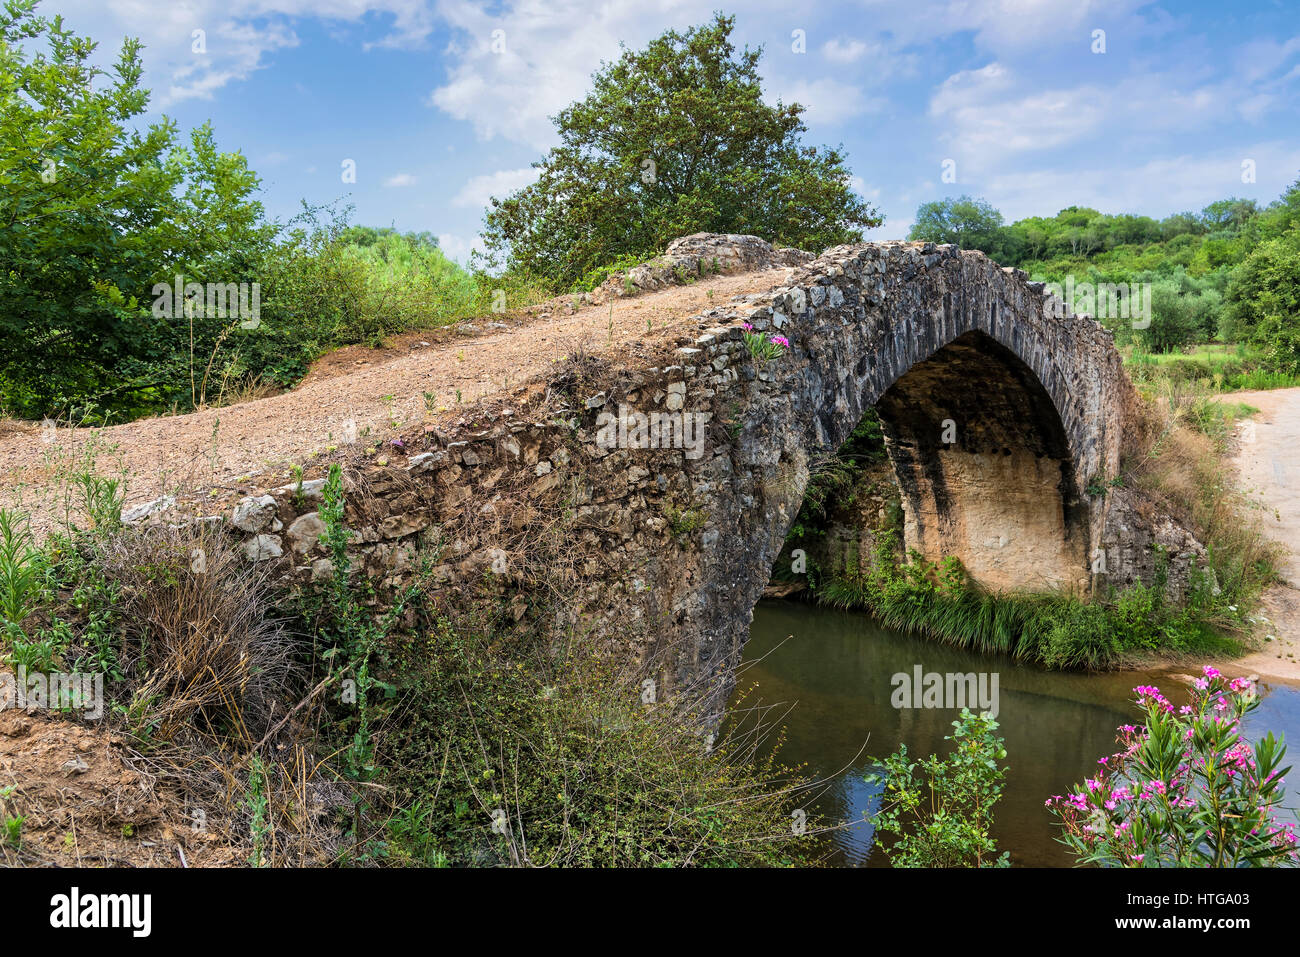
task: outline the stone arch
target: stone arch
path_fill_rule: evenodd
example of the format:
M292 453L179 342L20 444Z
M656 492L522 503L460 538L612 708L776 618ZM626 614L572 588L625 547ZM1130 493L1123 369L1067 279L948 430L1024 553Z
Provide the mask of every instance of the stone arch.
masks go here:
M898 485L904 516L904 546L931 558L956 555L978 583L1001 589L1043 590L1062 587L1079 592L1087 588L1087 503L1081 499L1068 439L1060 416L1044 386L1018 356L980 330L960 335L911 368L884 391L876 405Z
M1089 587L1089 557L1102 542L1105 501L1087 493L1093 480L1118 473L1122 422L1131 393L1110 333L1090 317L1072 315L1022 272L999 267L982 254L946 246L888 243L835 248L794 274L789 285L773 292L771 308L755 307L749 320L757 328L780 329L807 363L786 373L791 416L801 427L784 429L786 453L792 461L838 449L871 406L879 411L907 513L908 543L928 555L948 545L997 587ZM965 521L963 513L972 509L1014 520L1008 501L1044 506L1002 536L1023 554L1006 564L968 544L994 527ZM1019 473L1023 489L998 487ZM1048 562L1035 577L1025 575L1040 558ZM1031 555L1046 541L1051 554Z
M1090 485L1118 474L1122 433L1131 416L1132 392L1109 332L1091 318L1072 315L1020 271L999 267L981 253L930 244L893 242L834 247L818 257L772 247L754 237L698 235L682 239L646 283L734 261L746 268L788 266L787 279L776 288L735 298L696 317L698 336L629 352L602 372L603 389L574 400L548 398L524 419L504 406L483 419L410 437L410 457L398 468L374 466L356 477L366 491L348 504L358 566L394 591L412 581L415 551L455 530L432 575L447 593L489 576L497 549L496 501L517 506L511 524L526 529L538 507L568 516L582 561L567 568L563 589L574 607L556 609L549 627L603 643L661 674L664 699L689 686L719 717L758 601L804 496L812 462L839 449L869 409L880 405L895 470L912 486L913 540L934 557L953 551L996 587L1089 587L1091 557L1104 547L1113 555L1106 581L1126 583L1144 576L1143 552L1155 538L1113 494L1089 495ZM328 573L328 558L312 532L315 506L303 490L285 486L236 509L231 523L255 560L280 560L287 574L305 583ZM602 446L600 421L626 406L641 413L695 416L708 423L708 442L688 455L676 447ZM968 519L983 508L997 517L1008 496L995 497L1012 475L1027 474L1021 520L1004 537L1019 550L1013 562L978 544L990 521ZM760 334L785 335L791 348L777 360L753 361L746 347L742 322ZM528 582L503 575L499 584L517 621L529 612ZM1168 547L1195 560L1196 544L1173 528ZM944 418L958 426L954 443L941 442Z
M900 485L910 486L909 542L931 558L954 552L985 582L999 588L1088 590L1093 584L1090 561L1106 540L1108 496L1089 495L1091 483L1119 472L1122 432L1133 396L1111 333L1090 317L1074 315L1021 271L998 266L981 253L930 244L894 242L837 247L792 272L786 284L766 294L746 297L731 314L761 333L786 336L791 347L787 355L754 373L741 445L744 455L728 478L732 489L754 480L760 495L730 495L725 485L711 496L713 524L730 538L702 554L692 587L674 603L672 621L693 638L687 674L715 671L729 689L731 672L756 605L807 487L810 463L839 449L870 408L880 405L887 443ZM990 495L1017 469L1026 472L1016 514ZM958 438L951 448L939 449L943 418L956 418ZM976 416L956 413L973 398L1003 403ZM973 547L1005 519L1013 519L995 547ZM695 345L724 335L720 326Z

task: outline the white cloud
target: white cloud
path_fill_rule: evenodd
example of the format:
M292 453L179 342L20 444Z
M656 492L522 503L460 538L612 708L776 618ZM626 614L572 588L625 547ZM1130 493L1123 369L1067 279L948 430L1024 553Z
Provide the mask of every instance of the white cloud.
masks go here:
M535 181L540 174L539 170L532 168L502 170L489 174L472 177L451 200L451 206L465 208L485 208L493 197L504 198L509 194Z
M832 62L841 63L852 63L862 57L868 50L868 45L860 40L835 38L823 44L821 50L824 57Z
M1160 217L1179 209L1199 210L1212 201L1235 195L1269 202L1294 180L1300 168L1300 148L1293 143L1267 141L1216 150L1210 154L1161 156L1128 166L1122 153L1113 153L1112 162L1083 169L1057 168L1008 173L991 178L979 192L1011 221L1031 215L1050 215L1070 205L1088 205L1104 212L1138 212ZM1241 183L1241 162L1245 157L1257 161L1257 183Z
M865 40L840 36L827 41L820 48L819 57L829 63L845 68L864 60L866 70L862 74L862 80L873 86L879 86L893 79L916 76L921 60L916 52L903 49L902 45L894 41L876 38Z
M408 173L402 172L393 175L385 179L382 184L385 188L403 188L415 185L418 179L413 175Z
M959 167L967 163L979 172L994 167L1011 155L1036 150L1057 149L1096 133L1104 122L1114 118L1109 93L1089 84L1070 89L1024 92L1009 69L996 62L976 70L963 71L950 76L930 99L929 114L941 124L940 140L948 146Z
M484 247L481 236L476 236L470 239L454 234L444 233L437 236L439 247L445 255L462 265L468 265L471 253L476 249L481 251Z
M1103 147L1111 153L1138 149L1145 156L1175 135L1188 133L1212 135L1238 119L1257 120L1284 102L1271 94L1255 94L1238 76L1211 82L1173 72L1117 76L1107 85L1092 82L1066 88L1042 88L1030 77L1020 75L997 61L979 69L959 72L946 79L931 97L928 114L936 122L938 142L958 164L959 181L1003 173L1011 166L1042 162L1034 157L1046 151L1077 149L1096 155ZM1068 156L1052 159L1057 166Z
M764 98L774 104L778 99L787 104L797 102L807 108L805 118L809 123L836 124L850 118L879 110L882 104L880 100L867 96L860 87L829 78L813 80L800 79L783 83L775 81L769 85L769 91Z
M217 91L262 69L276 51L300 44L292 23L309 17L337 24L359 25L377 16L387 19L388 32L379 40L365 45L409 48L423 44L434 27L434 16L426 0L47 0L38 11L46 15L63 14L70 30L100 40L99 60L104 64L115 58L124 36L138 37L144 43L145 85L155 90L154 110L188 99L211 99ZM203 30L206 52L194 53L194 30Z
M513 0L493 16L472 0L439 0L438 13L456 32L456 39L443 53L449 63L446 81L431 92L429 103L452 117L472 124L477 136L484 140L501 137L545 151L556 142L551 116L587 94L590 77L603 60L612 61L620 56L620 41L633 50L669 28L683 29L710 20L715 0L611 0L597 5L581 0ZM502 30L503 52L493 52L493 33Z
M849 179L849 186L851 190L865 199L873 201L879 200L882 190L878 187L869 189L866 184L865 180L861 177L853 174Z

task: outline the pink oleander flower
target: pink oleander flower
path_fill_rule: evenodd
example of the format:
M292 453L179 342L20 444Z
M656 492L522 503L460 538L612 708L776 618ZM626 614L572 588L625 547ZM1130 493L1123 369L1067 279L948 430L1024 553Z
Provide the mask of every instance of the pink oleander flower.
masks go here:
M783 336L774 336L770 337L772 343L789 349L789 339Z

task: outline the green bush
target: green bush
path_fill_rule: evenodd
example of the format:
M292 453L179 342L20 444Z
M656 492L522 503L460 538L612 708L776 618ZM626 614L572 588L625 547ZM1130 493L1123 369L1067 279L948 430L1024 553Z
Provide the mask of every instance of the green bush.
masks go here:
M1005 768L997 763L1007 757L1003 739L997 733L998 723L986 713L975 715L964 707L958 720L952 721L953 733L943 739L952 742L952 753L943 758L933 755L911 762L905 744L884 760L880 770L866 777L868 783L883 782L882 807L872 819L878 840L881 835L893 835L892 842L879 844L893 867L1008 867L1009 854L998 855L991 831L994 807L1002 795Z
M138 41L127 40L111 74L91 64L94 44L35 14L34 0L16 0L0 13L0 96L7 104L0 122L0 411L23 417L69 417L91 423L229 402L259 388L295 386L318 355L341 344L381 342L386 336L537 301L537 284L525 276L474 276L445 257L430 234L346 226L346 215L309 207L287 223L269 222L257 196L261 182L240 153L220 151L210 125L193 130L183 142L169 119L135 130L132 122L147 110ZM176 284L204 286L203 309L188 294L174 295ZM217 303L233 285L247 311Z
M752 757L742 740L726 735L715 742L669 704L646 704L642 686L607 658L574 646L559 654L543 647L501 643L473 626L455 627L444 618L418 634L401 636L389 647L382 672L395 689L392 697L376 704L377 780L392 790L401 808L387 829L401 857L450 865L669 866L784 865L813 862L825 848L815 835L791 827L805 782L793 771Z
M1260 244L1246 259L1234 274L1228 291L1229 309L1236 332L1263 350L1267 368L1271 371L1293 376L1300 375L1300 227L1293 226L1288 233Z

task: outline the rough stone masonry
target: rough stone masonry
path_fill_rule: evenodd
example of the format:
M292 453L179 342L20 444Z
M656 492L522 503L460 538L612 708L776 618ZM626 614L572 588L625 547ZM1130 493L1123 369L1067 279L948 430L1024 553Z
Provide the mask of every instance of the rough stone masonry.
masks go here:
M610 281L608 295L684 273L793 266L787 284L741 297L699 315L700 336L649 365L629 360L601 370L602 389L530 406L509 396L453 430L425 432L405 442L411 457L390 466L364 465L349 474L347 517L355 564L386 595L412 581L425 565L427 588L452 599L490 581L514 617L597 643L653 671L662 699L687 693L707 703L706 719L720 715L753 613L804 493L811 463L837 450L871 407L878 408L903 505L907 546L933 559L956 554L976 579L998 588L1090 590L1100 580L1096 555L1109 556L1100 575L1120 583L1151 578L1151 544L1162 535L1184 567L1198 559L1198 546L1178 529L1143 530L1113 492L1097 493L1098 484L1118 473L1121 437L1134 398L1109 332L1090 317L1054 314L1044 287L976 252L931 244L892 242L835 247L816 258L745 236L699 234L676 242L656 267ZM226 519L252 560L278 562L286 577L307 587L332 572L322 544L318 481L249 496ZM708 426L702 455L671 448L605 447L596 439L600 414L618 408L691 413ZM747 345L745 323L759 335L784 335L790 348L776 359L755 359Z

